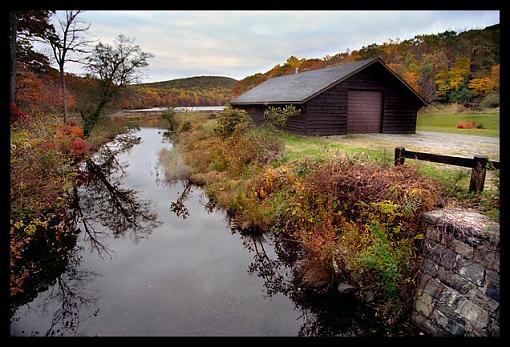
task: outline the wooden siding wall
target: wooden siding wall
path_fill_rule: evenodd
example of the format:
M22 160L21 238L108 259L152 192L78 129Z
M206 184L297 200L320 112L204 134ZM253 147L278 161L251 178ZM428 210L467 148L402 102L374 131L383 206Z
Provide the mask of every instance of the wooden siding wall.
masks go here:
M291 133L305 135L305 113L303 108L298 116L288 118L287 124L285 130ZM264 120L264 112L266 108L266 105L238 105L234 107L244 110L248 112L256 124L261 124ZM271 105L277 107L285 107L285 105ZM301 105L296 105L295 104L296 108L301 108Z
M347 116L348 90L376 90L383 91L384 105L382 127L382 133L414 133L416 126L416 117L419 106L413 94L382 66L375 64L310 100L306 104L306 135L324 135L345 134L347 130Z
M318 95L306 103L306 112L307 116L306 121L306 135L330 135L345 134L347 127L347 108L348 96L347 89L346 89L338 85Z

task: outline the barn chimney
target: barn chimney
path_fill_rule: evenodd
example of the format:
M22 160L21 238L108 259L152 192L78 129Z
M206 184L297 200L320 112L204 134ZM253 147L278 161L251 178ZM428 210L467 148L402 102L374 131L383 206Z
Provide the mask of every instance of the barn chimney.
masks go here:
M299 69L297 66L295 69L295 74L298 74L299 70Z

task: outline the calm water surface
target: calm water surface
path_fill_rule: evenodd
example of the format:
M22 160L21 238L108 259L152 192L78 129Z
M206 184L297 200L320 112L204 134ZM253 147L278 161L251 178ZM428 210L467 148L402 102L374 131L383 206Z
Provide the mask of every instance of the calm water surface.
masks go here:
M181 106L177 107L172 108L177 112L188 111L223 111L225 108L225 106ZM153 108L139 109L129 110L125 110L125 112L155 112L164 111L170 109L167 107L151 107Z
M138 141L126 150L117 142L110 144L109 155L94 157L94 165L83 170L102 172L76 190L81 214L77 224L79 231L77 241L69 250L64 272L55 274L45 287L16 309L11 319L11 335L145 335L227 336L266 335L380 335L383 331L378 321L358 303L333 293L327 294L305 291L295 283L292 267L300 255L291 242L256 233L242 233L232 228L225 212L214 208L201 189L181 181L168 181L165 177L165 166L161 163L162 152L170 153L173 145L164 135L165 130L157 128L140 128L131 134Z

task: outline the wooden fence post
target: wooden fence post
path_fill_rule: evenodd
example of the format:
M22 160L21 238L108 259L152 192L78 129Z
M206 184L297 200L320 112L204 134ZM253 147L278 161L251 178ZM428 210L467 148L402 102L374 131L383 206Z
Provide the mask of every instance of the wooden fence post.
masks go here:
M470 192L476 192L477 194L483 191L486 174L488 158L484 156L474 156L474 165L472 171L469 189Z
M405 160L405 148L403 147L396 147L395 150L395 158L394 160L395 166L399 165L403 165Z

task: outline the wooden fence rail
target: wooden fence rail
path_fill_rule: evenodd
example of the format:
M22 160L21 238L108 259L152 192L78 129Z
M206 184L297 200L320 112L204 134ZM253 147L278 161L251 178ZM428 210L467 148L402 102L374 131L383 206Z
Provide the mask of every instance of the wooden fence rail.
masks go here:
M485 156L474 156L474 158L468 158L440 155L406 150L404 147L395 147L395 165L403 165L406 158L421 160L459 166L472 168L471 178L469 187L469 191L479 193L483 191L485 180L486 172L490 163L491 168L500 169L500 162L496 161L491 161Z

